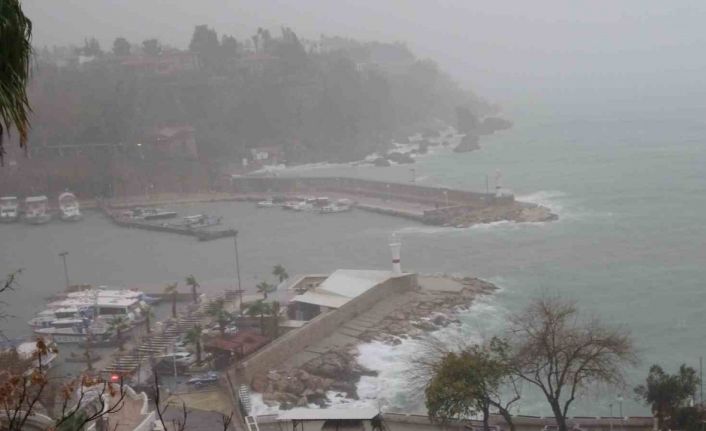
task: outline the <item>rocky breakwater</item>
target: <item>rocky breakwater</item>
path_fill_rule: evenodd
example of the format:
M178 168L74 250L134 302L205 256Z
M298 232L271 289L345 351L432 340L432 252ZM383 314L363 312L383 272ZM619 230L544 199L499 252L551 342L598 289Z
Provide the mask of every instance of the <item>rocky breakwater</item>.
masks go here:
M423 219L424 223L428 224L444 226L467 227L477 224L485 224L503 221L520 222L544 222L557 220L558 216L552 212L549 208L534 204L512 201L500 203L484 206L459 206L444 208L426 212Z
M313 404L324 407L330 404L328 396L332 390L349 399L358 399L356 385L362 376L375 376L376 372L364 368L357 361L358 352L356 344L350 344L344 348L325 352L297 367L269 371L267 374L255 376L252 382L252 389L263 394L263 401L270 406L278 405L282 409L307 406ZM369 329L361 333L357 338L362 342L378 341L393 345L401 343L403 339L414 338L419 339L428 333L460 322L455 318L459 312L470 307L474 299L479 295L488 294L496 290L496 286L480 279L467 277L453 280L463 285L460 290L453 292L425 289L409 293L397 308Z

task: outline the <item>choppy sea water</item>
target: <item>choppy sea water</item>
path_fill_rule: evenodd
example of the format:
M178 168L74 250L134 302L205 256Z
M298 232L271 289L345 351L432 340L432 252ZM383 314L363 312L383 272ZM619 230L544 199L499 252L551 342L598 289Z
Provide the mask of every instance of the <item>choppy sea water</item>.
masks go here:
M183 213L206 212L221 216L240 230L241 267L246 288L268 278L273 264L282 263L291 273L328 272L337 268L388 268L388 237L395 231L403 240L402 259L404 269L428 273L472 274L499 284L501 291L481 301L461 316L462 326L448 329L475 341L501 329L508 314L518 310L531 297L543 291L558 292L578 300L583 308L609 322L631 328L641 352L642 364L630 372L631 385L638 384L654 361L673 369L683 361L697 367L704 343L706 288L704 215L706 211L706 116L691 111L670 117L648 113L580 117L519 114L513 129L485 139L482 150L461 155L442 150L420 158L414 166L417 182L483 191L487 174L492 185L496 170L502 171L503 185L514 190L518 198L548 205L561 216L558 222L533 224L498 223L461 229L429 227L381 215L356 212L328 216L285 212L275 209L257 209L246 203L218 203L177 207ZM44 226L0 225L0 273L24 267L20 288L6 297L16 317L1 325L10 336L26 332L25 321L44 304L44 297L63 289L63 272L58 252L68 250L71 281L121 285L176 281L191 273L201 280L233 280L233 243L225 239L202 244L190 238L116 228L98 214L88 214L84 221L72 225L56 221ZM410 391L405 373L398 372L416 351L412 341L394 347L373 343L361 346L361 363L381 372L377 378L364 378L358 386L362 400L392 408L421 409L421 394ZM411 181L410 165L385 168L336 166L297 170L296 175L354 175L385 180ZM618 394L614 389L583 396L571 414L608 414ZM519 410L524 414L548 413L541 399L528 392ZM623 407L625 414L645 414L648 410L631 400L628 390Z

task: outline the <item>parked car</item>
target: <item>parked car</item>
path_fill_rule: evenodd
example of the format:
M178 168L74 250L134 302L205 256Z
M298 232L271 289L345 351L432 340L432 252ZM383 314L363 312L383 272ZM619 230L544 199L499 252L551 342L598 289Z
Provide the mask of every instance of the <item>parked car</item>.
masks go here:
M187 381L187 384L197 386L204 386L213 384L217 383L218 379L218 373L214 372L209 372L204 374L198 375L191 378Z

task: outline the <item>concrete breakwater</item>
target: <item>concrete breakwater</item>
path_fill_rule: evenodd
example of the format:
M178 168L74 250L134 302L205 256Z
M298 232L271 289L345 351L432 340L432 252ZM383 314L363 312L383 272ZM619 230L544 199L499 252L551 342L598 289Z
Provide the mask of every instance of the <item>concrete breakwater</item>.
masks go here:
M353 200L360 209L412 219L431 225L466 226L479 223L489 223L498 221L537 222L556 220L557 216L547 208L538 205L516 201L512 195L499 195L411 184L377 181L344 177L255 177L237 176L232 178L232 187L234 194L242 196L292 196L301 195L326 196Z

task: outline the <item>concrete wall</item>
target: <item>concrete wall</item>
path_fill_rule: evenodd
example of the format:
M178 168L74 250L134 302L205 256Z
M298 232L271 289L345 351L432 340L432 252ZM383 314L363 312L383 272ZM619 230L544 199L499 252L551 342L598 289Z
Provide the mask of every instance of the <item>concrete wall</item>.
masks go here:
M387 431L433 431L437 430L454 431L482 430L482 422L475 420L467 422L453 421L443 425L431 423L427 416L415 414L389 413L382 414ZM650 417L613 418L569 418L569 427L575 430L594 431L649 431L653 429L654 419ZM543 431L545 426L550 427L555 426L554 418L545 418L525 416L514 416L514 423L517 431ZM261 431L293 430L291 422L277 422L276 416L270 415L256 417ZM491 429L502 431L508 431L509 427L499 415L492 415L490 421ZM307 429L321 429L322 421L309 421Z
M249 383L255 375L262 374L276 368L293 356L302 351L307 347L332 334L339 326L372 307L376 303L383 298L417 288L417 274L406 274L389 280L372 288L358 297L351 300L337 310L322 314L313 319L301 328L291 331L274 341L246 360L238 364L236 370L229 371L236 382L241 383Z
M476 204L487 205L494 203L496 199L493 194L489 194L443 188L422 186L414 184L410 184L376 181L354 178L334 177L287 178L275 177L233 177L232 182L235 193L266 193L299 194L339 193L350 195L419 203L433 206L462 205ZM512 201L513 197L503 198Z

